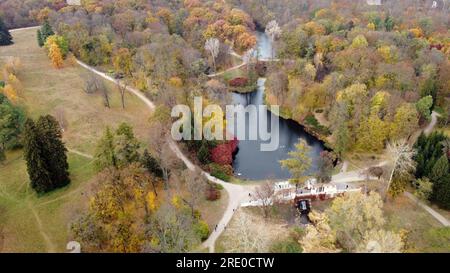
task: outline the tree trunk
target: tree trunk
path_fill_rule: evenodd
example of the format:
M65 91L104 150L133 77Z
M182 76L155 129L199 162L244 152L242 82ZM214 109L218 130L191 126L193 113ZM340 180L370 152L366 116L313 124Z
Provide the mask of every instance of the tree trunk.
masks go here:
M396 168L398 161L398 157L395 161L392 172L391 173L388 183L384 199L384 203L385 202L387 201L387 197L389 193L390 186L394 175L395 173Z
M213 56L212 55L213 61L214 72L217 72L216 63L215 57Z

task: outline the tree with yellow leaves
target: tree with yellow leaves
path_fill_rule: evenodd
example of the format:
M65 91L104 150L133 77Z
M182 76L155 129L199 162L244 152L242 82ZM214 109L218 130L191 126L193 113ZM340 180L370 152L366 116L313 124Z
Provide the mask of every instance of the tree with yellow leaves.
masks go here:
M18 98L18 95L16 91L12 85L8 84L3 88L3 93L8 99L9 100L14 103L17 102Z
M125 48L120 48L117 52L113 58L113 63L114 67L117 72L122 72L128 76L132 76L132 57L130 52L129 49Z
M364 48L368 47L368 42L364 35L359 35L355 37L352 42L351 47L355 49Z
M336 236L336 231L333 231L330 226L328 217L323 213L313 212L308 216L313 224L306 227L306 232L302 239L298 242L301 244L304 253L335 253L340 251L336 246L337 239Z
M7 83L14 89L16 93L20 93L21 92L23 87L22 84L15 74L12 74L12 73L8 75Z
M362 121L358 131L357 142L357 148L362 151L373 152L377 152L381 151L384 147L388 136L388 124L384 121L376 114L371 114L370 117Z
M49 51L48 55L51 60L54 67L58 69L62 68L63 64L63 57L62 53L60 49L56 43L52 43L49 47Z
M335 232L338 244L347 251L352 252L358 251L361 252L381 252L385 253L400 252L404 249L402 239L399 234L384 229L386 221L383 212L383 202L380 195L376 192L372 192L367 195L361 192L348 193L341 197L336 198L333 202L330 208L325 211L326 216L328 217L331 230Z

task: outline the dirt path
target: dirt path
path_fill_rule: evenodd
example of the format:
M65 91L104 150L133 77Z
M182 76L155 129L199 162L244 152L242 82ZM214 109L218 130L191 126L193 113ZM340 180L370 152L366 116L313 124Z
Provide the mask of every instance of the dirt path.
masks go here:
M215 244L217 240L228 225L237 209L240 207L241 203L250 201L249 194L254 192L256 186L243 186L224 182L206 173L203 173L209 180L215 183L222 185L228 193L230 197L228 203L227 208L217 226L212 232L207 240L203 242L202 247L204 248L208 248L210 253L215 253Z
M432 118L430 124L424 129L424 133L427 135L431 134L433 130L437 123L438 119L439 116L440 118L440 114L436 112L433 111L431 117Z
M56 253L56 248L55 246L48 235L44 232L42 222L38 214L35 209L30 202L29 204L28 202L28 206L34 217L36 221L38 226L39 232L43 238L45 242L47 248L47 252L52 253Z
M411 200L416 203L425 210L431 215L444 226L447 227L449 227L450 225L450 221L439 213L418 199L412 194L408 192L405 192L404 195L408 197Z
M222 185L227 192L229 197L227 208L218 224L218 228L212 232L209 238L201 245L210 249L210 252L214 252L214 246L217 239L223 231L224 227L227 226L235 211L243 201L247 201L249 192L253 191L254 187L252 186L244 186L231 184L213 177L205 172L201 173L211 182ZM172 139L168 139L169 146L178 158L183 161L187 168L194 172L197 168L182 152L177 145ZM138 90L126 85L127 92L128 91L137 97L146 104L151 113L155 108L154 103ZM112 83L123 85L123 83L113 78L105 73L101 72L90 66L78 60L78 64L90 71L109 81L114 82Z
M358 171L353 171L351 172L341 173L337 175L333 176L332 183L337 184L341 184L361 182L366 180L366 176L364 172ZM406 192L403 194L410 199L415 202L432 216L444 226L449 228L450 224L450 221L439 213L430 207L419 200L412 194L408 192ZM384 166L388 164L388 162L384 161L377 166ZM377 178L372 178L375 179Z
M210 74L207 76L211 78L215 77L220 76L230 71L232 71L240 68L246 65L246 63L244 62L239 65L235 66L223 71L211 74Z
M83 157L90 159L94 159L94 157L93 156L79 151L72 149L67 149L68 151L69 152L80 156Z
M11 33L21 31L32 29L36 29L36 31L39 27L40 29L40 26L30 26L32 27L27 27L21 28L11 29L9 30Z

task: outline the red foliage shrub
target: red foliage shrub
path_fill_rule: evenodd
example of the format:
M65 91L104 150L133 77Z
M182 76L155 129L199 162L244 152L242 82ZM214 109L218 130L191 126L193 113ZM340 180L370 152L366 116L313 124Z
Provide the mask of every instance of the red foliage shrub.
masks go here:
M239 77L235 78L229 81L229 85L232 87L243 87L247 85L248 83L248 79L243 77Z
M225 143L217 145L216 147L212 149L211 154L211 160L216 163L222 165L231 165L233 161L233 154L236 150L238 145L238 141L235 137L234 140L225 142Z
M219 191L214 185L209 185L206 191L206 199L209 201L215 201L219 199L220 199L221 195L220 189Z
M441 50L445 47L441 44L431 44L429 48L430 50L434 48L440 51Z

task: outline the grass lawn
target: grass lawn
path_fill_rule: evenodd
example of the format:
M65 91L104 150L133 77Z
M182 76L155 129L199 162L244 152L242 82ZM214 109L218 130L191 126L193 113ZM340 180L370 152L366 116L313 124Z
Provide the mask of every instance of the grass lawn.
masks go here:
M110 91L111 109L104 107L102 98L100 94L87 95L83 90L85 79L89 72L78 65L72 66L67 63L63 69L55 69L51 64L44 49L38 47L36 41L36 30L31 29L15 32L13 34L15 44L5 47L0 47L0 65L5 62L11 57L19 57L23 66L19 70L18 77L24 88L19 94L20 98L19 103L25 108L28 115L34 118L46 114L54 114L61 108L68 124L64 134L64 139L68 147L87 153L92 153L99 138L107 126L116 126L123 121L132 124L138 137L142 140L146 139L147 133L146 124L151 114L144 104L137 98L130 94L125 95L126 109L122 110L119 92L112 82L104 81Z
M44 50L38 47L36 41L36 29L13 32L15 44L7 47L0 47L0 67L11 57L19 57L22 65L17 75L23 86L18 103L26 110L28 116L34 118L47 114L56 114L62 108L67 125L64 134L64 139L67 148L91 155L95 154L95 146L107 126L114 127L125 121L133 126L137 137L145 145L148 133L148 119L151 114L146 105L133 95L126 94L126 108L122 109L119 92L112 82L104 81L110 92L111 109L105 108L100 94L86 94L83 90L85 79L90 72L77 65L73 66L68 63L60 70L53 68ZM95 174L91 160L69 152L69 163L72 183L67 187L42 196L37 196L30 188L25 162L21 151L7 153L7 161L0 165L0 252L64 252L69 239L69 225L86 206L88 201L84 191ZM204 218L212 228L220 218L226 206L228 198L226 192L222 190L222 199L216 202L203 202L200 209Z
M64 133L64 140L67 147L89 154L94 154L95 146L107 126L116 127L122 122L129 122L135 129L136 134L143 143L147 139L146 124L151 114L144 104L134 96L127 94L126 99L126 110L122 109L118 91L110 82L105 82L110 89L111 109L104 108L102 98L99 94L89 95L83 91L84 79L89 72L80 67L66 64L64 68L59 70L53 68L43 49L39 48L36 43L36 29L13 32L15 44L7 47L0 47L0 65L4 63L11 57L19 57L22 65L17 75L23 86L18 103L26 110L28 116L34 118L46 114L54 114L59 109L63 109L68 126ZM72 153L68 154L72 183L67 187L43 196L37 196L30 188L25 162L21 150L7 153L7 161L0 165L0 252L64 252L68 241L69 225L76 215L87 203L83 198L83 191L95 174L92 165L92 160Z
M427 252L430 247L429 241L426 239L426 235L429 230L433 228L442 228L442 225L427 212L405 196L401 195L394 200L390 200L384 205L384 209L388 227L395 230L405 229L409 231L408 240L408 244L410 244L410 251L415 252ZM450 249L446 249L446 253L450 251Z
M210 228L211 232L215 227L215 225L219 222L223 215L223 214L227 207L229 198L228 194L226 190L222 189L221 192L221 197L219 200L213 201L204 200L200 203L199 207L199 211L201 212L203 220L205 220L208 224Z
M69 163L72 183L68 186L45 195L39 196L30 188L28 176L26 172L26 165L21 150L7 153L8 159L4 164L0 164L0 229L4 238L0 242L0 252L64 252L68 240L69 224L74 215L82 209L87 202L84 197L84 191L90 180L95 175L91 160L69 153Z

